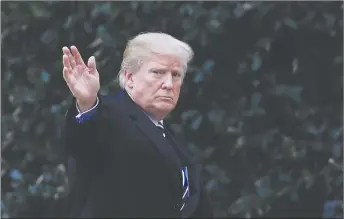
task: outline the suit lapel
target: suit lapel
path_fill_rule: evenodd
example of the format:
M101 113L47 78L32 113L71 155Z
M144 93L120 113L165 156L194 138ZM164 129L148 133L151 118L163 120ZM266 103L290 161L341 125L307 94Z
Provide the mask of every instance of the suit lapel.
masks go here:
M122 90L119 92L118 96L122 106L126 109L123 109L128 113L129 117L134 121L138 129L148 137L154 144L163 157L166 162L170 174L167 174L172 177L172 181L171 186L178 191L180 190L180 179L181 181L180 170L181 164L176 153L171 145L169 145L165 138L161 134L155 126L153 122L149 119L139 107L139 106L135 104L126 92Z
M186 145L186 143L181 140L179 140L177 141L173 132L168 125L165 125L165 126L167 130L170 134L168 135L172 138L171 139L176 146L176 148L183 157L183 165L188 167L189 171L190 192L190 194L191 196L197 192L198 190L197 179L198 181L198 168L193 161L193 160L186 151L182 148L181 149L181 145Z
M182 145L185 145L184 142L180 142L176 140L172 131L169 126L165 123L165 125L164 125L166 129L165 131L167 132L170 139L175 146L176 150L178 150L178 153L182 156L183 164L184 165L190 166L191 164L191 160L192 160L190 156L180 147L180 144L183 143Z

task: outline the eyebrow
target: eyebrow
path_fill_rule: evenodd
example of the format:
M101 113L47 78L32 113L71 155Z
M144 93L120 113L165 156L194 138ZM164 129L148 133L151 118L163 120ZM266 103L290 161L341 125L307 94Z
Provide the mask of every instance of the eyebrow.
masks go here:
M168 70L169 68L165 66L162 65L158 67L152 67L149 69L153 70L151 69L158 70ZM175 71L182 72L182 68L173 68L171 69L174 73Z

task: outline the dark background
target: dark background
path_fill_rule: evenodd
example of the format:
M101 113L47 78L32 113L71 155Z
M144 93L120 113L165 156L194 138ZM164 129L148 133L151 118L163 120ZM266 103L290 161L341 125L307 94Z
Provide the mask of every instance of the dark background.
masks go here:
M188 150L203 163L207 191L211 198L217 217L342 217L343 159L342 133L343 11L343 2L11 2L1 2L2 45L1 68L2 107L1 136L2 143L1 172L2 176L1 209L2 217L43 217L52 212L53 208L65 194L67 189L65 168L63 164L61 131L66 110L71 102L71 94L62 77L62 47L74 45L78 47L84 59L95 54L100 75L103 94L115 92L117 87L114 81L120 67L121 57L127 40L144 31L160 31L169 33L189 43L195 51L195 58L191 65L184 85L181 99L176 110L168 118L177 132L183 134L188 142Z

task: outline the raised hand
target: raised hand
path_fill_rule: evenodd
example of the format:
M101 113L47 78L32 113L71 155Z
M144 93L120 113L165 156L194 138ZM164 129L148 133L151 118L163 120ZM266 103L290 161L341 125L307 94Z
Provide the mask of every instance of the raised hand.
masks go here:
M96 102L97 94L100 88L99 74L96 68L96 64L94 56L91 56L88 60L87 67L85 64L79 52L75 46L71 46L69 51L68 47L63 47L63 66L64 64L63 72L63 76L67 84L73 95L77 100L77 102L81 110L83 111L87 110L92 107L95 102Z

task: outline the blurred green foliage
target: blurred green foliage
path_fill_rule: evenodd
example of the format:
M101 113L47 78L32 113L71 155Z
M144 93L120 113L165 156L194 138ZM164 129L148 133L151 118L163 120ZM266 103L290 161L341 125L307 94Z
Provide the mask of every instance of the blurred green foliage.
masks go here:
M71 99L71 95L62 78L62 46L76 45L85 59L95 54L101 76L102 92L111 93L117 89L114 80L119 69L122 52L128 39L142 31L160 31L169 33L191 44L195 51L195 59L190 67L178 107L168 118L176 131L185 135L188 142L188 150L204 164L207 187L218 217L342 217L343 160L342 93L343 4L339 2L151 2L51 2L1 2L2 38L1 76L2 96L2 157L1 161L2 187L1 213L3 218L24 216L43 217L53 210L52 206L65 195L67 187L65 169L63 163L61 131L65 113Z

